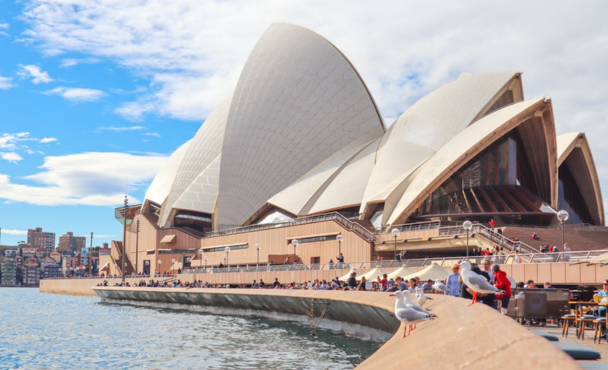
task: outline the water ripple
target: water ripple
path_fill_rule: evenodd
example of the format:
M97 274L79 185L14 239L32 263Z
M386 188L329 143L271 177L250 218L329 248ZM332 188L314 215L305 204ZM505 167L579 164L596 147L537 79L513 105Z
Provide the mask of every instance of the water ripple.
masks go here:
M338 333L319 329L317 339L310 339L308 328L300 325L254 318L219 315L183 311L103 304L97 298L42 294L35 289L0 288L0 368L13 369L185 369L351 369L377 350L379 343L350 338Z

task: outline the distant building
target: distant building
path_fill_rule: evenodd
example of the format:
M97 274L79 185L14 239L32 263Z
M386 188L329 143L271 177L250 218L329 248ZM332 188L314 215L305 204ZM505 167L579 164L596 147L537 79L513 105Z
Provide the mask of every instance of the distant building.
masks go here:
M23 265L23 257L18 255L14 257L15 261L16 268L21 268Z
M37 264L33 262L28 262L24 267L23 271L23 275L24 285L29 286L38 286L39 284L39 271L38 264Z
M14 257L18 255L19 255L19 247L9 247L9 248L5 250L4 255L8 257Z
M58 251L54 251L50 253L50 258L52 258L55 262L59 264L61 263L61 259L62 257L61 253L57 252Z
M62 277L62 270L60 265L56 263L53 262L52 264L48 264L44 266L43 270L44 272L44 276L47 278L58 278Z
M74 236L72 231L67 233L59 237L59 245L58 249L61 251L65 250L78 251L85 247L86 243L86 237L82 236Z
M99 251L99 256L109 255L111 254L111 250L110 248L106 248L107 243L104 243L104 248L101 248Z
M2 277L1 286L16 286L16 267L15 258L3 258L1 266Z
M40 264L40 268L43 272L44 271L45 267L49 265L56 264L58 264L53 259L49 257L45 257L41 262Z
M56 234L49 232L43 232L42 228L38 227L35 229L28 229L27 238L27 243L30 247L37 248L44 248L48 253L52 252L55 248L55 244Z
M24 247L26 248L22 248L22 256L26 258L28 257L35 256L36 254L36 248L30 247Z
M109 243L105 242L102 244L102 248L105 249L109 249Z

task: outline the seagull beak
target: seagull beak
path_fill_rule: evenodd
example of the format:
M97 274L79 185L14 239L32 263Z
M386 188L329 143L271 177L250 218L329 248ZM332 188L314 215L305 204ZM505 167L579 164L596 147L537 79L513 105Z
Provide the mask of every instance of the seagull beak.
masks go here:
M389 297L394 297L394 294L390 294Z

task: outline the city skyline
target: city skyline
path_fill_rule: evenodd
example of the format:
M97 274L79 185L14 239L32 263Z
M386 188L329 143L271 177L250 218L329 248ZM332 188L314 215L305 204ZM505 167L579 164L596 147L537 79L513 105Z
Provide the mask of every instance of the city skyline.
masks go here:
M143 201L146 189L165 158L195 134L204 118L234 89L239 72L259 36L272 22L283 21L311 28L325 35L351 59L375 98L388 126L419 97L465 72L478 73L493 70L520 70L528 98L548 96L555 102L556 132L586 131L604 190L608 187L607 150L601 143L608 137L605 102L608 94L602 85L608 53L600 45L608 30L600 19L602 3L590 3L573 8L556 4L553 17L541 17L545 8L538 4L522 15L511 2L464 24L457 19L462 10L446 7L432 13L426 6L389 4L373 8L384 15L367 24L362 13L337 16L333 25L324 24L341 4L325 6L325 15L312 14L301 5L264 2L252 9L245 4L210 3L172 8L128 7L119 9L126 26L119 27L112 11L97 3L76 8L38 1L1 5L8 10L0 16L0 47L9 51L0 63L0 107L5 113L0 131L0 187L2 243L13 245L26 238L27 229L39 227L59 235L71 231L83 237L95 232L94 245L121 239L122 226L113 218L114 207L121 206L126 193L134 204ZM171 13L183 19L178 28L169 21L157 21L154 14ZM208 6L216 9L214 20L204 16ZM468 13L480 2L466 2L464 11ZM509 19L516 19L517 29L514 33ZM258 17L239 18L253 11ZM230 27L237 20L241 28ZM365 6L353 7L363 13ZM398 13L401 18L386 20ZM273 9L263 14L259 9Z

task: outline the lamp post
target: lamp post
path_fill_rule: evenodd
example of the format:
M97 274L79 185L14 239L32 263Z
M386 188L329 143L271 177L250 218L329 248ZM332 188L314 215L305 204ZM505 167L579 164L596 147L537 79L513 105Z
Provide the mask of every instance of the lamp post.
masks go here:
M158 265L158 276L162 275L161 274L161 268L162 260L160 259L157 261Z
M569 216L569 214L568 212L564 210L560 210L557 214L557 217L560 222L562 231L562 252L564 249L564 244L565 246L564 239L564 223L568 220Z
M397 258L397 254L396 249L397 239L400 234L400 230L397 228L393 228L391 231L391 233L394 238L394 260L398 259Z
M201 256L199 260L199 268L203 266L201 266L202 264L202 258L204 252L202 249L197 252L201 255L199 256Z
M116 263L114 264L115 268L115 274L113 275L116 275L118 267L118 264Z
M294 248L294 263L297 262L296 257L297 259L296 254L296 249L299 243L299 240L295 239L293 239L292 242L291 242Z
M207 268L207 256L204 256L204 264L205 262L204 267L206 271Z
M467 233L466 252L466 256L468 260L469 254L469 232L471 231L472 227L472 222L469 221L469 220L465 220L467 221L463 222L463 227L466 231Z
M139 217L136 221L136 245L135 264L135 269L136 275L138 272L138 237L140 229L140 221Z
M128 198L125 194L124 204L123 225L123 247L121 259L122 261L121 265L122 278L122 282L124 285L125 279L125 269L124 267L125 263L126 241L126 224L128 208Z
M256 243L255 246L256 246L257 256L256 268L260 267L259 266L259 257L260 247L260 243Z
M229 259L230 247L225 247L226 257L226 264L227 266L225 267L228 267L229 263Z
M173 259L172 258L172 262L171 271L174 271L175 263L176 265L177 260Z
M225 254L223 255L224 263L226 266L227 264L227 255ZM225 265L224 267L226 267Z
M342 255L341 254L341 244L343 240L343 236L340 234L339 233L336 237L337 242L338 240L339 247L339 251L338 256Z
M88 265L89 275L92 275L92 260L93 242L93 232L92 231L90 235L90 239L89 258L89 263Z

